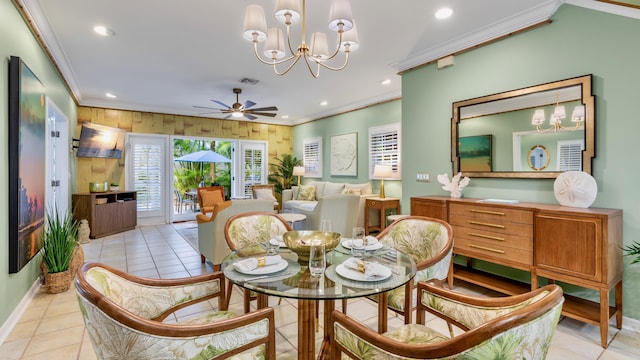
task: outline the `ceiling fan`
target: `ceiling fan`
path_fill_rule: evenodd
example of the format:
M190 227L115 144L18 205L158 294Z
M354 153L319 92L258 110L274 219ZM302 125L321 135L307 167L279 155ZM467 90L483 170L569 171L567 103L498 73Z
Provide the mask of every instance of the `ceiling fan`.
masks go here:
M253 115L262 116L275 117L277 113L272 113L267 111L276 111L279 109L275 106L257 108L250 109L257 104L256 103L248 100L243 104L239 103L239 94L243 91L239 88L234 88L233 91L236 95L236 102L231 106L217 100L210 100L224 107L220 109L216 108L200 106L194 106L195 108L217 110L214 112L201 113L201 115L217 113L230 114L225 117L225 119L233 117L237 118L243 116L251 121L257 118L257 117Z

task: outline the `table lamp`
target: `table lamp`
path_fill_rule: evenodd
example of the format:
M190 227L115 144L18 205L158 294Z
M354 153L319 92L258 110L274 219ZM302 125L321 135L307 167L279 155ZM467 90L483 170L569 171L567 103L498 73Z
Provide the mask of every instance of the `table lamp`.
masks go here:
M294 166L292 175L298 177L298 186L300 186L300 176L304 176L305 174L305 167L303 166Z
M381 198L385 198L384 183L384 178L386 177L388 178L392 176L392 170L391 165L376 164L374 168L374 172L373 176L381 179L380 193L379 197Z

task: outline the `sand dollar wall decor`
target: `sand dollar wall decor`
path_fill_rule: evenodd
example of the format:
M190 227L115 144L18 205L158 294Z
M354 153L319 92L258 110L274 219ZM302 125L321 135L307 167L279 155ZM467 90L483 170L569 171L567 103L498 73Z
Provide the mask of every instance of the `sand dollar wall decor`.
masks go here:
M554 183L554 194L557 200L561 205L566 206L584 208L588 208L595 201L597 193L597 184L594 178L586 172L576 171L569 171L560 174L556 179Z

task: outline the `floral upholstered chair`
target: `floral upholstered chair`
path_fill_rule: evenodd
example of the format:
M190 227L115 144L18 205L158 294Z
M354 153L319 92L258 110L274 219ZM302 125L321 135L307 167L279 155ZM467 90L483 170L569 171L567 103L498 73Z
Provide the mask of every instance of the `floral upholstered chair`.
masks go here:
M235 215L229 218L226 222L224 232L226 241L230 249L233 251L247 246L265 244L274 238L292 230L290 224L280 216L274 213L262 212L248 212ZM245 313L250 311L249 303L253 297L249 290L244 290L244 309ZM232 284L229 280L227 291L227 303L230 298L232 289Z
M275 330L273 309L269 308L236 317L226 310L224 278L221 272L179 279L149 279L132 275L99 263L85 263L78 272L75 282L79 304L86 328L98 359L216 359L275 358ZM177 310L204 301L218 297L220 311L208 311L184 321L162 322Z
M417 302L415 295L415 286L419 281L436 280L442 283L450 277L452 268L453 231L448 223L438 219L415 216L406 216L395 222L378 235L378 239L385 245L405 253L413 258L417 266L417 271L413 281L404 286L380 295L387 296L388 307L392 310L405 316L405 324L411 323L412 310ZM381 332L387 331L385 328L381 328ZM411 311L405 311L408 307Z
M480 298L463 295L443 288L435 284L419 283L417 288L420 299L417 308L417 324L409 324L381 335L338 311L332 312L331 358L378 359L519 359L539 360L545 359L561 313L563 298L561 288L556 285L549 285L524 294L499 298ZM462 330L461 334L451 337L446 336L424 325L424 310L455 324Z

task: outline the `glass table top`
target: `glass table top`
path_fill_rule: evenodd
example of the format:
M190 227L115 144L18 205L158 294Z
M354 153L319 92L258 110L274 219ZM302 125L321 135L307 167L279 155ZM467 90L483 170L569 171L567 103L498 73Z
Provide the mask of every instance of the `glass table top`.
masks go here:
M377 267L383 266L389 270L382 269L390 276L380 280L355 280L353 276L345 272L343 262L351 257L350 251L341 245L326 254L327 267L323 275L319 277L310 276L307 262L299 263L297 254L286 248L281 248L278 253L288 264L276 267L281 270L270 273L258 270L255 274L247 274L237 270L234 263L250 257L259 258L266 256L266 247L262 245L253 245L233 252L224 259L222 266L225 277L235 284L244 288L269 295L300 299L336 299L362 297L388 291L403 285L413 278L416 272L416 265L411 257L392 248L385 247L375 251L367 251L364 259L365 263L373 263Z

